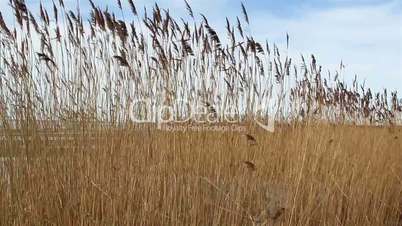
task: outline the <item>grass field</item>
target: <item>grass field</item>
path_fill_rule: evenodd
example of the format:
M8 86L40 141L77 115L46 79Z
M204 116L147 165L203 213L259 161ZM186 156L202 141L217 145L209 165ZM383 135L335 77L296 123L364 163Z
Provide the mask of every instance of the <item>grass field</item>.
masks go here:
M46 7L41 2L38 12L33 12L22 0L9 0L9 9L1 9L6 17L0 11L0 225L285 225L345 225L402 226L402 102L397 92L385 89L376 90L355 77L354 81L346 82L342 62L338 71L327 73L314 55L293 59L288 55L290 35L286 35L286 48L281 49L274 43L256 41L250 30L251 20L244 4L240 4L241 16L226 19L226 31L217 31L204 15L194 12L189 3L184 1L188 16L176 20L168 9L161 9L156 3L151 10L142 10L133 0L117 1L117 7L102 9L90 1L88 12L81 12L78 6L72 10L65 7L63 0L52 1L54 7ZM197 131L190 129L198 118L210 122ZM161 129L155 126L170 117L170 122ZM270 128L276 122L275 131L271 133L261 128ZM210 129L233 126L223 132ZM6 23L10 15L14 15L14 23ZM228 119L235 119L237 123L229 125ZM146 117L148 124L138 124ZM393 68L384 68L384 74Z
M46 141L47 136L37 137L22 145L8 142L1 146L26 153L28 158L16 156L3 163L9 178L8 182L3 180L0 187L0 217L2 224L11 225L227 225L402 225L402 127L364 127L318 124L278 125L275 133L268 133L251 124L245 124L248 136L244 133L196 132L175 132L161 131L151 127L139 129L100 129L90 134L77 136L67 141ZM58 155L48 154L58 150Z

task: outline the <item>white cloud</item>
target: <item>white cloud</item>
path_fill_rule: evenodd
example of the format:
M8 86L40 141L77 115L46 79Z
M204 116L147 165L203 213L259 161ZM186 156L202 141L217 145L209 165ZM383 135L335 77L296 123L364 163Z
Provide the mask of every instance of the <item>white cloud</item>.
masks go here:
M253 16L252 32L261 38L266 37L273 41L284 42L286 31L291 35L291 54L296 56L300 53L307 55L312 53L316 55L323 66L333 71L337 69L341 60L347 65L345 74L350 81L356 73L361 78L367 78L367 84L374 87L378 90L385 87L398 90L402 93L402 15L393 12L395 2L381 5L347 8L338 8L327 10L315 10L311 9L303 12L301 18L284 19L262 13Z

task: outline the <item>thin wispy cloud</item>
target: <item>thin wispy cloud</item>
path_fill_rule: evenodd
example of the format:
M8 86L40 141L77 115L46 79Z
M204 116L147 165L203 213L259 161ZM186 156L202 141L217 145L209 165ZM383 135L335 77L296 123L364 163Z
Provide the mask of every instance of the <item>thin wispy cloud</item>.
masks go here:
M402 14L393 13L396 4L392 2L379 5L344 7L323 10L305 9L299 18L279 18L260 11L255 14L252 25L254 34L260 38L265 37L277 43L285 42L284 35L287 31L291 36L291 55L296 56L300 53L317 55L321 64L331 71L338 70L341 59L346 65L344 73L346 80L351 80L357 73L361 79L367 78L367 83L378 89L386 87L402 91L402 51Z

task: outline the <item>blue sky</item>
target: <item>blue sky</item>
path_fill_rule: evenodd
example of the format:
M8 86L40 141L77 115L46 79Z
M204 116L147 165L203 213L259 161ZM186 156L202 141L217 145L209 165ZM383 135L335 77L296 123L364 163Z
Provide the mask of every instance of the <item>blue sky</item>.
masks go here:
M351 81L356 73L361 81L366 79L366 84L378 90L385 88L398 91L402 95L402 0L244 0L250 19L251 25L249 30L258 40L263 41L267 40L278 44L280 48L285 49L286 33L291 36L291 46L288 54L294 58L296 62L300 62L300 54L307 56L315 54L323 68L333 72L338 69L342 59L346 67L343 73L345 80ZM241 15L240 1L232 0L188 0L194 11L205 14L218 31L224 30L226 16L232 19L237 15ZM156 0L161 7L168 7L177 18L187 16L183 0ZM155 1L149 0L134 0L138 8L151 7ZM0 0L0 10L6 18L11 18L10 10L5 10L8 0ZM95 4L103 5L116 6L115 0L104 1L100 0L94 0ZM88 10L89 5L88 0L79 0L82 11ZM34 8L38 8L39 0L26 0L26 2ZM64 0L68 6L74 7L77 0ZM43 0L45 6L50 4L51 0ZM124 4L128 0L122 0Z

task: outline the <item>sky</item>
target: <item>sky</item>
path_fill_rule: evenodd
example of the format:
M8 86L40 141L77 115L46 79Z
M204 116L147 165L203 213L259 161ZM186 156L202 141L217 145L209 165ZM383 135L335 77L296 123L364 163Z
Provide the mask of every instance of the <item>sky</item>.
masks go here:
M343 72L343 76L346 81L352 81L357 73L360 82L365 81L366 85L378 91L384 88L396 90L402 95L402 0L244 0L243 2L247 9L250 20L250 26L248 30L258 41L275 43L286 52L286 33L290 35L290 47L288 53L295 61L300 63L300 54L306 56L315 55L319 64L323 66L324 71L330 70L333 74L338 69L341 62L346 66ZM234 21L237 15L241 16L240 0L188 0L195 13L202 13L206 15L210 23L219 31L224 31L225 16ZM156 1L162 8L169 8L172 14L177 18L187 17L184 0L158 0ZM82 11L89 11L89 0L64 0L67 6L74 8L78 1ZM11 11L6 7L8 0L0 0L0 10L6 19L12 18ZM116 0L94 0L95 4L106 7L108 5L111 10L116 9ZM155 1L150 0L133 0L138 8L146 7L151 8ZM25 0L31 9L39 8L39 0ZM42 0L43 4L50 6L52 0ZM121 0L125 5L128 9L127 0Z

